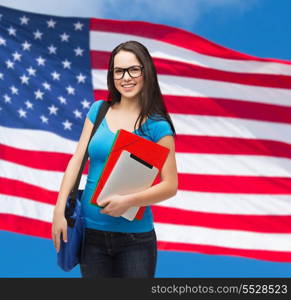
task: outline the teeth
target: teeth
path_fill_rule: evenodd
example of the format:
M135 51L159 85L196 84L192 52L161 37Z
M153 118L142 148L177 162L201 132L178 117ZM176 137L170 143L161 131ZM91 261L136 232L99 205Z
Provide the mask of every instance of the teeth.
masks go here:
M132 87L136 85L133 84L131 85L123 85L123 87Z

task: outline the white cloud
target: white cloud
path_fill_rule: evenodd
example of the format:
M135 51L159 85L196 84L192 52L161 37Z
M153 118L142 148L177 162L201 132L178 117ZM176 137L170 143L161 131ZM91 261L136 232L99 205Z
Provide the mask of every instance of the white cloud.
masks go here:
M63 16L88 17L92 17L112 19L131 20L140 20L157 23L181 25L180 26L185 28L194 26L197 21L202 19L205 14L215 11L220 13L225 16L236 14L237 15L243 14L254 7L257 4L262 0L154 0L64 0L52 0L48 1L32 0L0 0L1 5L33 12Z

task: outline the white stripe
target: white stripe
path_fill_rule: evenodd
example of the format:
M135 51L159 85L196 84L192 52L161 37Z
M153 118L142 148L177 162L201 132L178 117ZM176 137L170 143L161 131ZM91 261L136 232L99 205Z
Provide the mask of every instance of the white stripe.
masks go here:
M4 213L9 214L25 217L37 220L48 222L52 222L52 219L54 206L50 204L38 202L33 200L26 199L19 197L3 195L0 195L0 213Z
M198 154L176 153L177 165L178 173L189 174L229 175L242 176L286 177L291 178L291 159L271 157L243 155L231 155L209 154ZM0 159L0 164L1 176L10 179L18 180L50 190L59 190L61 182L63 176L63 172L42 170L21 165ZM83 175L82 184L85 179L86 175Z
M223 214L257 215L291 215L291 195L278 195L242 194L216 193L184 191L180 190L175 196L164 201L158 202L155 206L167 207L199 212Z
M251 249L277 251L291 251L291 234L280 234L258 233L234 230L224 230L212 229L194 226L177 225L156 223L154 224L157 234L158 241L178 242L183 243L190 243L206 245L211 245L241 249ZM52 218L53 205L38 202L17 197L0 195L0 212L23 216L47 222L51 222Z
M77 144L78 143L68 139L64 138L51 132L44 131L40 130L18 129L11 128L0 126L1 142L2 144L24 150L39 151L44 151L57 152L69 154L74 154Z
M240 249L245 249L277 251L291 251L291 234L283 234L257 233L246 231L213 229L195 226L176 225L170 224L155 223L155 227L157 235L158 241L172 242L185 243L225 247Z
M235 118L180 114L171 113L170 115L173 121L177 134L186 135L211 136L218 137L230 137L252 139L259 139L291 143L291 125L283 123L250 120ZM36 151L49 151L69 154L73 154L77 145L77 143L60 137L52 133L46 133L42 131L7 128L0 125L1 139L1 143L5 145L21 149Z
M266 156L250 155L234 155L212 154L198 154L176 153L177 163L179 173L194 174L228 175L252 176L279 177L291 177L291 159Z
M259 103L279 105L291 107L290 99L291 97L291 89L274 88L254 86L242 84L219 81L184 77L167 75L158 75L159 84L163 95L184 96L193 97L197 96L200 97L208 97L221 98ZM102 90L107 90L107 70L99 70L93 69L92 71L93 89Z
M129 40L137 40L147 47L152 57L156 58L160 58L173 60L187 63L195 65L204 66L219 70L244 73L273 74L291 75L291 66L273 62L265 62L240 60L220 58L206 55L164 42L153 39L127 34L98 31L90 31L90 50L110 52L119 44Z
M278 123L272 122L251 120L226 117L218 117L194 115L178 114L170 114L176 130L176 134L205 136L224 137L230 137L252 139L259 139L291 143L291 125L283 123Z
M42 188L52 191L59 191L61 183L63 176L64 172L51 171L41 170L28 167L2 160L0 160L0 177L21 181ZM86 181L87 175L82 175L80 183L80 189L84 188Z

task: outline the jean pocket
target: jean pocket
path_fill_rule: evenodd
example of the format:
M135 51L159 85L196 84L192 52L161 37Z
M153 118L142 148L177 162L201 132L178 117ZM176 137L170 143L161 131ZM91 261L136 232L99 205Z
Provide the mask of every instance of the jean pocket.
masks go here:
M154 228L153 230L152 230L148 232L131 233L127 233L128 240L131 241L139 241L141 242L152 241L156 240L156 236Z

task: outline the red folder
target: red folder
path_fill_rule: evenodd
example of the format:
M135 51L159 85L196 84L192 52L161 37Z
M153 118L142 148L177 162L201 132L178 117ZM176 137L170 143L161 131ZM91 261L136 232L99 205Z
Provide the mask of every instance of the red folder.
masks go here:
M126 130L121 129L116 132L115 138L106 162L101 175L97 184L94 192L91 198L91 203L97 205L97 199L110 174L122 151L122 150L126 150L131 153L135 155L141 159L157 168L159 171L158 176L166 160L169 153L169 149L168 148L146 139L139 136ZM144 213L146 207L140 207L137 214L135 219L141 220ZM156 180L151 184L154 185Z

